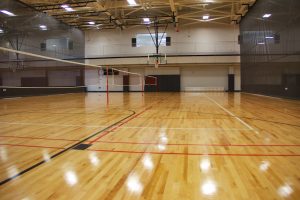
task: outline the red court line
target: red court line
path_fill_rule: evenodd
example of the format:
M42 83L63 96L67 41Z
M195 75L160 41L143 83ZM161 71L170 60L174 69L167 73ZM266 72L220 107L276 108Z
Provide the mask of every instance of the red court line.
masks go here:
M213 146L230 147L230 146L237 147L256 147L263 146L261 147L268 146L287 146L287 147L291 146L300 147L300 144L192 144L194 143L190 144L186 143L187 144L178 143L180 144L172 143L168 143L163 145L176 146ZM162 143L156 142L131 142L113 141L108 141L98 140L97 143L110 143L123 144L144 145L158 145Z
M140 151L129 151L113 150L95 149L88 149L88 151L104 152L113 153L118 153L137 154L150 154L169 155L175 155L194 156L247 156L251 157L266 156L271 156L292 157L296 157L300 156L300 154L230 154L212 153L185 153L167 152L158 152Z
M45 140L49 140L64 141L73 141L71 142L80 141L78 140L64 139L48 138L32 137L15 136L7 136L3 135L5 136L0 136L0 137L9 138L15 138L26 139L30 139L34 140L35 139Z
M44 146L34 145L30 145L16 144L0 144L1 145L8 146L23 147L27 147L42 148L47 148L62 149L66 149L61 147L56 147Z
M105 134L102 134L98 137L88 143L89 144L91 144L98 141L98 140L107 135L111 132L114 131L123 125L127 123L133 119L134 119L142 114L151 108L153 107L151 106L147 108L140 112L141 113L136 114L128 119L114 126L113 126L111 130L109 130L102 132Z

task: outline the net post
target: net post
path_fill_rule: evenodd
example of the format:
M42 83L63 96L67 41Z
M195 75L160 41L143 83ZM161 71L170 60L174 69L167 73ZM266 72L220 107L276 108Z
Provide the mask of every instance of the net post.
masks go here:
M144 95L144 81L145 79L142 75L141 77L141 83L142 83L141 85L142 89L141 87L142 91L141 89L142 95L143 97Z
M106 66L106 89L107 103L107 107L109 104L109 97L108 84L108 66Z

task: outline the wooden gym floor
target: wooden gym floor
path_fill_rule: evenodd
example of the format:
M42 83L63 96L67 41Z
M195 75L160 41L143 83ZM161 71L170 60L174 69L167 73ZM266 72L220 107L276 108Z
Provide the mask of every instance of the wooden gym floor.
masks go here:
M110 105L106 106L106 96L102 93L88 93L5 99L0 100L0 182L0 199L36 200L47 199L158 199L172 200L177 199L235 199L240 200L249 199L300 199L300 101L273 98L240 93L144 93L110 93Z

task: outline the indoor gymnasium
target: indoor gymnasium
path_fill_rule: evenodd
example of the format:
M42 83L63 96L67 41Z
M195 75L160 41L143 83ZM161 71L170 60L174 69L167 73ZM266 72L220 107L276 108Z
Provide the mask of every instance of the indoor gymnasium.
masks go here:
M259 200L300 199L300 0L0 0L0 200L197 200L201 199L228 200Z

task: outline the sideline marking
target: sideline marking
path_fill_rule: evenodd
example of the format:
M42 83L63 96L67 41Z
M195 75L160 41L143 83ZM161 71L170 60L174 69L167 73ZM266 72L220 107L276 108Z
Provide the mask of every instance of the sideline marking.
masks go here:
M289 147L291 146L296 147L300 147L300 144L205 144L187 143L167 143L163 145L170 146L203 146L224 147ZM97 143L110 143L115 144L113 143L120 144L139 145L157 145L162 144L158 141L159 142L136 142L118 141L110 141L98 140Z
M223 110L230 115L236 119L245 126L249 129L253 131L257 134L258 134L258 131L254 130L254 128L252 127L244 121L231 112L215 101L215 100L204 94L203 96L204 96L214 103Z
M88 151L104 152L113 153L118 153L137 154L151 154L170 155L174 155L193 156L246 156L252 157L263 156L269 156L294 157L299 157L300 155L300 154L230 154L212 153L185 153L167 152L158 152L140 151L131 151L117 150L113 150L95 149L88 149Z

